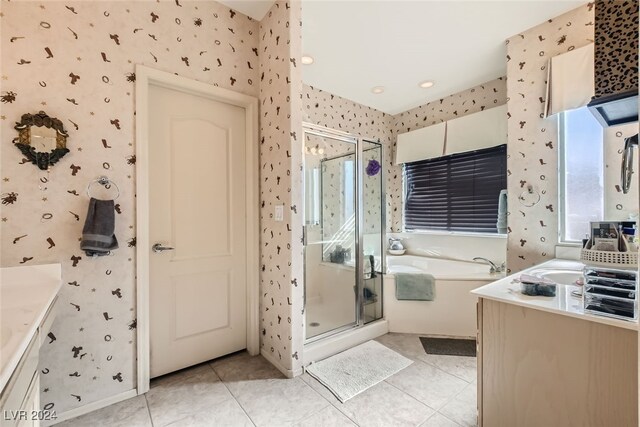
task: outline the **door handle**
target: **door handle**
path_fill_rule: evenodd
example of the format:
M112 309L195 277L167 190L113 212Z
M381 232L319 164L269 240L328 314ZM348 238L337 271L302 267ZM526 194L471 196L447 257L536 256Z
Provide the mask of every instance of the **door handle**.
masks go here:
M174 250L174 248L172 247L164 246L160 243L157 243L152 246L152 251L156 253L159 253L170 250Z

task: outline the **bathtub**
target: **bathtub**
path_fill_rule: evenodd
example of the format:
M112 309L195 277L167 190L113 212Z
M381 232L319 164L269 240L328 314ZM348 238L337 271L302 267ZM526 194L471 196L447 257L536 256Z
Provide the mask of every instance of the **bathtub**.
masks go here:
M459 337L475 337L477 332L476 319L476 308L477 298L470 291L504 277L504 273L490 274L489 265L471 262L449 260L410 255L396 256L389 255L386 259L387 263L387 270L384 276L384 311L390 332ZM395 296L395 273L427 273L435 276L435 301L398 301Z

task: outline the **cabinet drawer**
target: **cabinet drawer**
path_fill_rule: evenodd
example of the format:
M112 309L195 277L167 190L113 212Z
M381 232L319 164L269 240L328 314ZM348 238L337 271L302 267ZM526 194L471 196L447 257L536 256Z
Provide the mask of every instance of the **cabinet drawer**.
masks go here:
M37 373L39 349L39 334L36 332L15 371L9 380L5 389L0 399L0 426L5 427L14 426L18 423L19 419L5 419L12 418L10 411L17 411L23 409L22 405L34 377Z

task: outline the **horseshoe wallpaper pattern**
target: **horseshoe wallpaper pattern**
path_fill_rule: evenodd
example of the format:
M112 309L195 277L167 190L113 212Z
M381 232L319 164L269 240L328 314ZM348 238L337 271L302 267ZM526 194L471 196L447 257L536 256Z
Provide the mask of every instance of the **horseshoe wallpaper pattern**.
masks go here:
M509 228L507 261L508 270L515 272L553 258L558 240L558 142L556 117L543 118L547 72L546 68L549 58L586 45L594 41L594 3L589 3L513 37L507 40L508 144L508 182ZM624 219L628 213L638 209L637 194L622 195L612 182L618 181L612 176L613 164L619 165L621 137L637 130L637 124L604 129L606 202L614 201L625 209L613 218L613 212L607 207L607 219ZM531 207L523 206L517 198L529 184L542 195L540 202Z
M0 10L2 62L1 74L2 194L1 229L2 266L30 265L61 262L63 270L60 311L42 353L41 382L42 406L60 413L133 389L136 385L135 244L134 65L141 64L258 97L260 84L258 22L214 2L190 2L178 0L158 2L62 2L2 1ZM99 175L106 175L118 185L121 193L116 202L116 234L121 246L112 255L91 260L80 250L79 241L88 203L87 184ZM71 151L46 173L25 162L20 152L9 143L17 134L13 127L23 113L35 113L41 110L62 120L69 134L68 147Z
M164 0L58 1L0 0L0 142L0 267L62 263L62 281L57 318L40 353L41 407L64 414L90 404L124 395L136 388L136 245L135 66L139 64L252 96L259 100L260 200L260 349L263 356L289 377L302 373L304 332L302 184L303 120L374 139L383 145L387 220L387 231L402 232L402 168L394 163L397 135L507 103L508 109L508 157L509 229L507 258L509 271L517 271L553 257L558 238L558 147L556 119L543 119L547 61L553 56L591 43L594 38L594 6L592 2L507 39L507 75L392 116L303 83L301 2L277 0L260 22L214 1ZM109 257L89 258L79 247L88 206L87 185L102 174L118 185L120 194L114 204L118 248ZM18 136L14 126L23 114L42 111L64 123L69 152L47 171L36 169L11 142ZM638 131L633 125L605 130L605 179L607 215L624 217L637 211L638 194L623 196L616 182L624 137ZM535 207L520 206L517 197L530 183L543 197ZM274 210L281 206L284 210L283 221L275 221Z
M398 134L426 127L452 119L474 113L506 103L506 77L499 78L420 106L393 116L308 85L304 85L303 98L304 120L319 125L368 137L382 143L385 164L387 216L387 232L402 232L402 167L394 164L396 139Z
M302 206L302 131L300 94L302 90L302 77L297 61L301 54L301 10L299 2L276 2L260 23L260 137L261 187L261 339L262 354L289 375L301 374L303 337L303 256L302 233L303 229ZM279 205L284 206L284 217L282 223L274 220L274 208Z
M393 210L396 199L400 204L401 169L393 164L393 149L395 139L392 130L393 116L355 102L305 84L303 90L303 120L318 125L362 136L381 143L383 147L383 159L385 167L384 171L386 182L385 187L387 208L386 212L387 224L387 231L391 231L401 226L393 221Z
M590 3L512 37L507 41L508 143L508 204L509 208L508 225L507 265L510 272L518 271L554 257L558 236L557 202L558 198L558 150L557 121L556 117L544 118L544 111L548 59L554 56L593 42L594 22L593 4ZM535 206L527 207L519 202L518 197L525 189L530 184L541 196L541 200Z

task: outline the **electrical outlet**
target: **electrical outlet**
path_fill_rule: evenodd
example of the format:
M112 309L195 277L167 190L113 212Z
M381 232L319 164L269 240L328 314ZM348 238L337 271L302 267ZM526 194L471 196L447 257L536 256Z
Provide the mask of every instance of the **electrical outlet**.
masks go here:
M277 205L275 206L274 217L275 221L283 221L284 217L284 206L282 205Z

